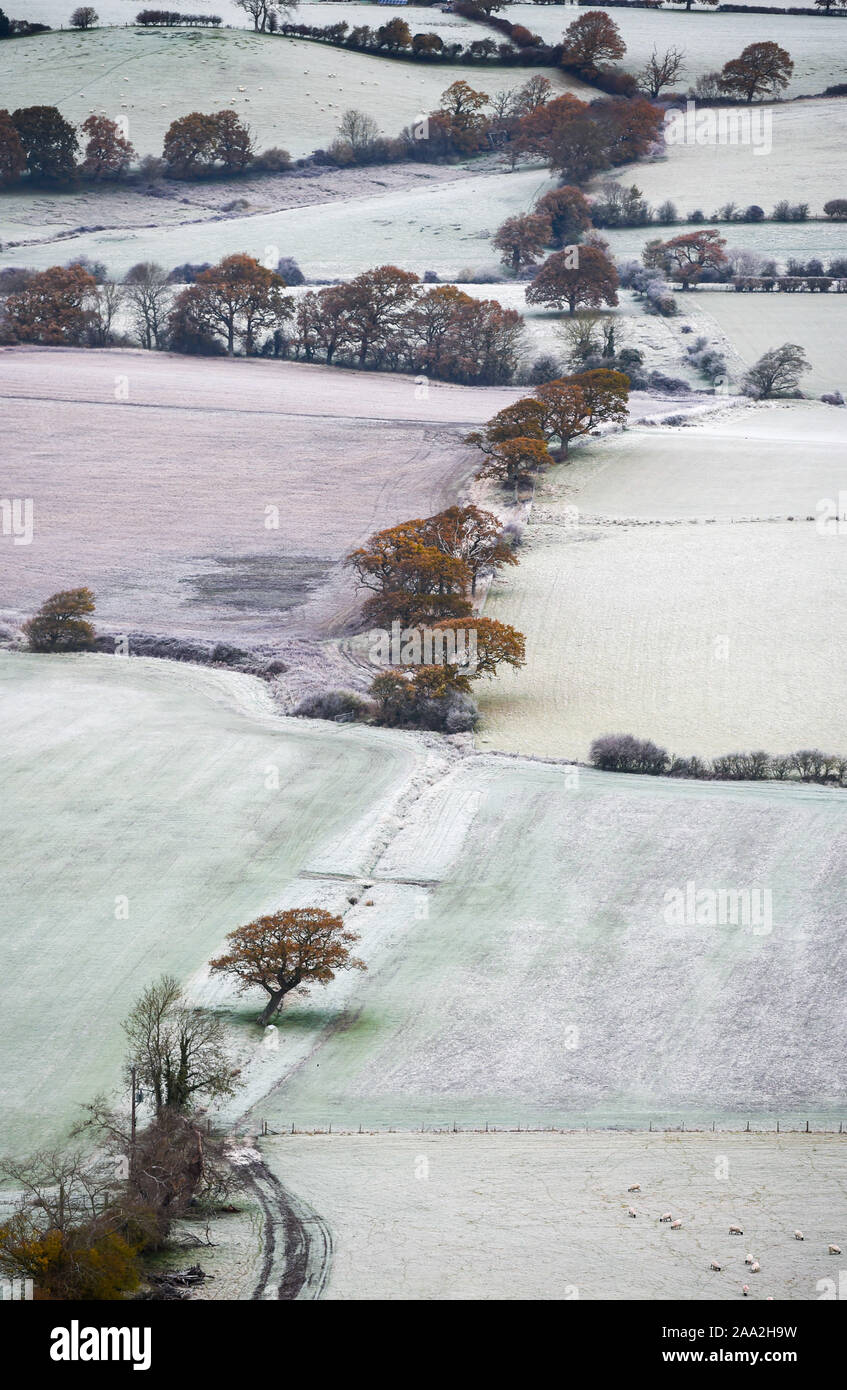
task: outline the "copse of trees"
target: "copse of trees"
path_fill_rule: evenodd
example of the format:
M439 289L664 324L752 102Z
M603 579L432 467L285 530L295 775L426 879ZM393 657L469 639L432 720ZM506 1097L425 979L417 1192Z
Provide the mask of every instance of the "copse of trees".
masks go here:
M279 330L294 313L292 298L282 295L286 283L278 273L265 267L249 256L236 254L225 258L218 264L200 273L194 282L180 293L169 316L169 340L177 349L202 351L204 343L213 349L216 343L222 342L228 355L233 357L237 345L249 356L257 351L260 333Z
M497 479L505 486L517 489L518 483L529 480L556 460L565 461L572 440L595 432L600 424L620 424L626 420L630 384L627 374L608 368L593 368L539 384L532 397L525 397L498 411L481 431L472 431L464 441L483 453L484 461L476 476Z
M413 519L372 535L366 544L347 555L346 564L355 572L359 585L370 593L363 607L364 620L386 628L396 621L411 626L470 617L473 608L471 602L480 575L491 575L518 562L496 516L472 505L452 507L427 519Z
M231 1207L232 1196L239 1183L222 1146L198 1120L196 1104L232 1094L237 1076L226 1050L222 1024L218 1017L187 1005L176 981L166 976L142 992L124 1024L128 1047L125 1062L126 1081L135 1091L131 1117L101 1096L84 1106L85 1114L70 1136L82 1146L3 1160L0 1175L15 1190L0 1226L0 1272L7 1277L32 1279L36 1299L115 1301L135 1292L145 1275L144 1259L166 1247L172 1223Z
M164 136L163 157L169 173L174 177L182 179L196 178L210 173L217 166L229 174L242 172L252 161L254 154L251 133L234 111L224 110L208 114L194 112L173 121Z

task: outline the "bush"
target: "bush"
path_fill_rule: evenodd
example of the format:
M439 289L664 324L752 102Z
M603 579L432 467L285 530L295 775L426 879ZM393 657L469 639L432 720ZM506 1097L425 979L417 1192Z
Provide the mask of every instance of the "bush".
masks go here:
M294 716L331 720L338 722L350 722L365 719L372 713L372 708L367 701L355 692L343 690L332 690L313 694L304 698L294 710Z
M253 162L253 168L263 172L282 172L291 168L292 162L289 152L279 147L270 147L256 156Z
M277 264L277 273L282 276L287 286L297 286L305 283L305 278L296 260L290 257L281 257Z
M638 739L631 735L607 735L593 741L590 751L591 762L598 769L622 772L658 775L666 772L670 764L670 758L667 752L649 740Z

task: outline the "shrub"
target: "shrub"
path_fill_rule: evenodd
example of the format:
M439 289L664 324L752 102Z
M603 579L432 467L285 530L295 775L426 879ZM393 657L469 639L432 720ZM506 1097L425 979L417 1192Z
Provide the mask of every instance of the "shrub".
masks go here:
M278 262L277 267L277 272L284 280L287 286L295 286L305 284L305 278L296 260L290 257L281 257Z
M290 169L292 162L291 157L288 151L279 147L271 147L258 154L253 163L253 168L265 172L282 172Z
M665 773L670 763L669 753L649 740L638 739L631 735L608 735L597 739L591 744L590 755L592 764L598 769L632 773L642 773L656 775Z
M294 716L331 720L338 722L350 722L367 718L373 710L368 702L355 692L344 690L332 690L313 694L303 698L294 711Z

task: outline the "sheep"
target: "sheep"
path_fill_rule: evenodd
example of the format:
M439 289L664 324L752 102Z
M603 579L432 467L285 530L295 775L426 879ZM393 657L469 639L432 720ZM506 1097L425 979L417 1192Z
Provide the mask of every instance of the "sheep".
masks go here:
M745 1257L745 1264L751 1265L755 1262L754 1257L750 1252Z
M758 1261L754 1260L751 1266L751 1273L755 1274L760 1272L760 1265Z
M794 1236L795 1240L799 1240L801 1241L805 1239L805 1238L802 1232L798 1230L794 1230Z
M637 1218L637 1213L636 1209L631 1206L628 1209L628 1213L629 1217L633 1218Z
M677 1219L671 1222L670 1227L671 1230L676 1230L681 1229L682 1225L681 1219Z
M729 1227L729 1234L740 1236L744 1234L743 1229L738 1223L731 1223Z
M836 1244L830 1244L828 1247L828 1253L832 1255L841 1255L842 1251L840 1247Z
M742 1287L742 1293L745 1297L749 1295L749 1287L746 1283Z
M658 1220L663 1223L668 1222L673 1222L672 1213L666 1212Z
M641 1188L640 1189L640 1184L636 1183L629 1186L627 1190L629 1192L640 1192Z
M710 1270L716 1272L721 1272L722 1268L721 1265L714 1261L712 1261L710 1265Z

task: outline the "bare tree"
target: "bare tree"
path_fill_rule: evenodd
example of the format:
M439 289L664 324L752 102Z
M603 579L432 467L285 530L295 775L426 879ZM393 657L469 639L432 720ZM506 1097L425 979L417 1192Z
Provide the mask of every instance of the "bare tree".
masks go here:
M189 1007L181 996L179 984L173 977L165 975L141 995L123 1027L130 1044L128 1068L135 1068L139 1082L150 1089L156 1113L168 1108L184 1112L200 1097L211 1098L232 1094L235 1075L225 1049L224 1029L220 1019L205 1011Z
M798 390L800 376L811 369L803 348L796 344L786 343L765 353L748 371L743 380L744 393L759 399L767 399L777 395L792 394Z
M267 0L234 0L235 5L247 14L253 21L255 32L271 32L275 29L279 12L285 15L290 15L297 7L297 0Z
M339 135L348 142L356 153L363 151L373 144L379 134L379 127L373 117L361 111L351 108L344 113L338 127Z
M639 84L650 98L658 98L662 90L676 81L685 69L685 52L677 47L670 47L661 56L654 45L650 58L638 75Z
M163 347L167 317L171 305L172 293L164 270L152 261L135 264L128 272L124 281L128 301L133 311L136 331L143 347L150 349Z

